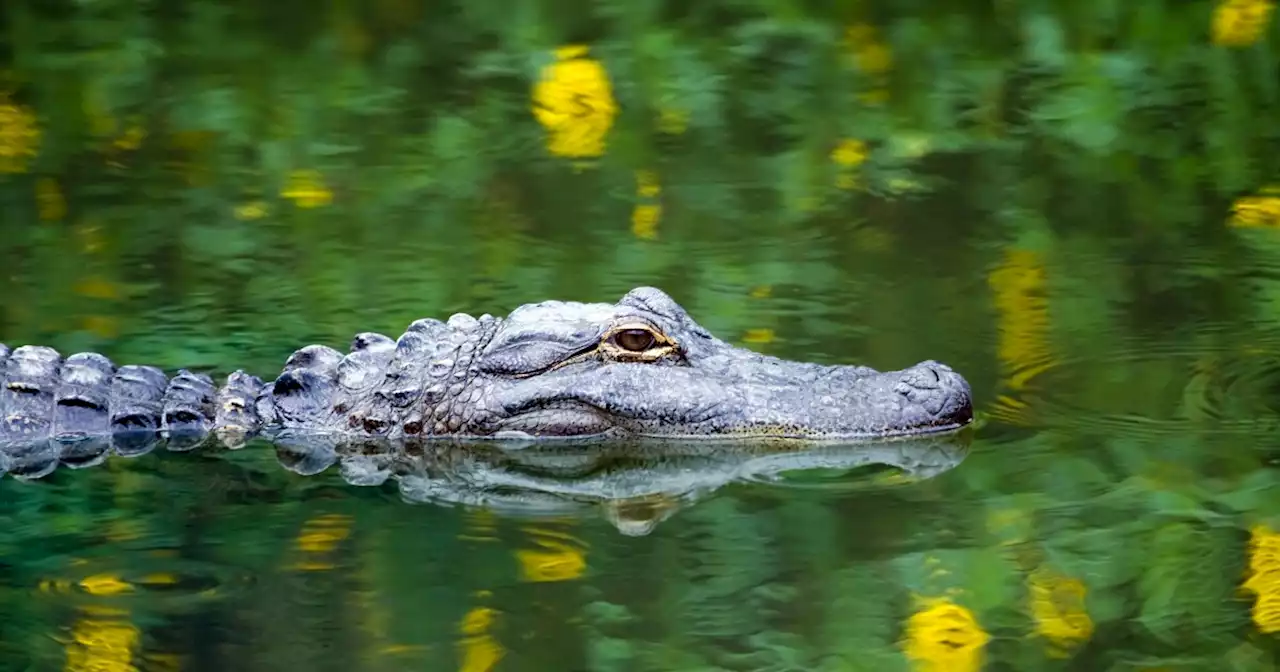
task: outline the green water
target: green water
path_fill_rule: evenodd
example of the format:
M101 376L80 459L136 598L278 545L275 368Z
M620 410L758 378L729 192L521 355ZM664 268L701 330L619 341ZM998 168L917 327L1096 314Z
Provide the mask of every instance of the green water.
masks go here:
M655 2L418 3L191 1L180 8L128 2L50 3L28 0L0 9L0 342L103 352L117 361L272 376L293 349L312 342L343 348L358 331L396 334L417 317L495 313L541 299L613 301L637 284L662 287L721 338L781 357L892 368L936 358L961 371L973 385L980 423L939 469L822 469L733 479L712 463L632 463L613 476L638 488L631 499L467 504L468 480L445 469L453 496L397 481L357 486L338 464L311 476L286 468L271 445L148 454L28 481L0 478L0 670L104 670L1267 670L1277 669L1280 622L1280 191L1280 21L1260 3L982 2L919 3ZM533 490L567 490L599 476L588 457L511 467Z

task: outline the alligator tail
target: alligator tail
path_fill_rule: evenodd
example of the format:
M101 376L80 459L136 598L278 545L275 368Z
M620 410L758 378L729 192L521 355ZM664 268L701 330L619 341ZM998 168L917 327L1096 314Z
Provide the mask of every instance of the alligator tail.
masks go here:
M0 459L8 459L9 467L58 449L64 462L95 455L109 448L126 455L144 452L160 438L166 438L171 450L193 449L214 433L228 448L241 444L262 429L256 402L264 387L261 380L242 371L232 373L219 390L208 375L182 369L171 377L156 367L135 365L116 366L110 359L98 353L77 353L65 357L50 347L29 345L11 349L0 343Z

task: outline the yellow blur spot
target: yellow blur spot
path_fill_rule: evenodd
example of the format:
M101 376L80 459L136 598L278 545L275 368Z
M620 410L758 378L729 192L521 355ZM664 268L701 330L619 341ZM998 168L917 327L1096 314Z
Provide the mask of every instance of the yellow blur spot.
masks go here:
M124 613L102 614L93 614L86 611L86 615L76 621L72 628L71 639L66 646L66 663L64 668L65 672L132 672L137 669L132 662L139 643L140 635L138 628L122 617Z
M102 596L119 594L132 591L133 587L129 584L112 575L100 574L84 578L80 582L81 588L90 594Z
M857 168L864 163L868 155L868 148L864 141L853 138L847 138L840 141L832 151L830 155L832 162L836 164L838 171L835 183L838 188L844 190L850 190L856 187L858 183Z
M607 73L602 63L587 56L588 47L580 45L569 45L555 50L556 60L543 69L532 93L532 113L548 132L547 149L553 155L572 158L598 157L604 153L606 138L618 110Z
M496 517L490 509L469 509L464 513L463 518L465 531L458 535L459 539L472 541L489 542L498 541L497 532Z
M1230 226L1242 227L1280 226L1280 188L1274 186L1262 189L1259 195L1239 198L1233 204L1231 217L1229 221Z
M112 142L112 146L117 149L127 151L135 150L140 147L143 140L146 136L146 131L141 126L134 124L129 127L119 136Z
M37 156L41 135L34 113L27 107L10 103L7 94L0 93L0 173L19 173L27 171L29 160Z
M851 26L846 30L845 43L846 48L852 55L855 68L870 79L870 88L859 93L858 98L869 105L881 105L889 99L888 77L893 64L891 48L880 38L877 28L868 24L860 23Z
M341 541L349 535L350 517L339 514L326 514L305 523L302 532L295 540L297 546L302 552L317 553L323 553L331 551Z
M1089 639L1093 631L1093 623L1085 608L1086 586L1078 579L1058 574L1048 569L1038 568L1029 576L1030 602L1030 611L1036 623L1036 632L1050 642L1048 652L1051 657L1066 657L1069 651Z
M488 607L475 607L462 617L459 626L460 637L458 644L460 661L459 672L485 672L494 668L505 653L501 645L488 632L498 612Z
M688 125L689 113L683 110L664 106L659 108L659 114L658 127L661 132L670 135L682 135L687 129Z
M266 216L268 210L265 202L260 200L254 200L242 204L235 207L233 211L235 218L244 221L256 220Z
M838 165L842 167L854 167L859 165L864 162L867 156L867 150L865 142L861 140L852 138L846 138L835 147L831 153L831 159Z
M1252 528L1249 552L1249 566L1247 572L1247 578L1242 587L1256 595L1256 599L1252 612L1252 619L1261 633L1280 633L1280 535L1266 526L1261 525Z
M315 208L327 205L332 201L333 195L326 185L321 173L316 170L294 170L290 175L281 195L293 201L300 208Z
M82 318L81 323L81 328L86 331L100 337L107 338L113 338L119 334L119 323L115 317L107 315L89 315Z
M38 584L38 589L42 592L66 592L72 589L72 585L71 581L64 579L42 579Z
M661 206L654 204L638 204L633 210L631 231L636 237L644 239L653 239L657 237L657 230L661 215Z
M998 355L1004 365L1006 376L1004 383L1013 390L1021 389L1031 377L1052 366L1052 356L1048 341L1049 319L1045 272L1040 256L1033 251L1012 249L1006 251L1004 261L988 275L988 282L994 293L994 302L999 318Z
M971 611L944 598L923 600L921 609L908 619L902 644L903 651L917 670L932 672L973 672L981 667L983 650L990 637L980 626Z
M325 571L334 569L335 565L328 559L323 556L336 548L338 544L350 535L351 517L341 514L324 514L306 522L295 540L295 547L306 556L289 566L293 569L304 571Z
M580 579L586 567L585 557L580 549L565 543L546 540L537 542L544 548L535 550L521 549L516 554L522 570L522 579L529 582L550 582Z
M864 73L872 75L880 75L888 72L892 67L892 53L888 45L881 40L875 27L864 22L847 27L845 41L846 46L853 54L856 66Z
M636 170L637 194L645 198L653 198L658 196L662 190L656 173L651 170Z
M767 328L753 328L746 331L742 339L745 343L760 344L772 343L776 338L774 330Z
M582 547L582 543L570 534L544 527L526 529L534 538L535 549L521 549L515 552L520 567L522 580L529 582L552 582L578 579L584 574L586 567L585 551Z
M1270 0L1221 0L1214 11L1212 22L1212 38L1214 43L1225 46L1240 47L1251 45L1257 41L1269 23L1270 17L1274 9L1274 3Z
M660 203L654 201L661 195L661 186L657 174L651 170L637 170L636 175L636 188L638 197L650 201L638 203L633 209L631 230L634 236L644 239L656 239L658 224L661 218L662 207Z

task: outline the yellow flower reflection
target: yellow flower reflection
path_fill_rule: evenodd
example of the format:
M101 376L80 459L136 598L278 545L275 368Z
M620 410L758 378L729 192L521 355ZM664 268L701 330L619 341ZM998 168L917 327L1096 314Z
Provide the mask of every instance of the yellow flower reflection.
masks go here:
M836 164L838 171L836 182L838 188L846 190L853 189L857 184L856 170L866 159L868 155L867 145L864 141L853 138L846 138L836 145L830 155L832 162Z
M1255 593L1257 597L1252 612L1252 619L1260 631L1264 633L1280 632L1280 533L1276 533L1266 526L1255 526L1252 531L1249 552L1248 577L1243 586L1245 590Z
M80 582L81 588L92 595L115 595L132 591L132 586L115 576L106 574L100 574L84 578Z
M1258 195L1239 198L1233 203L1232 214L1228 224L1237 227L1280 226L1280 186L1269 186L1262 189Z
M0 173L21 173L27 170L29 160L36 156L40 140L40 133L35 116L29 108L11 103L6 95L0 93Z
M868 74L877 75L887 73L892 68L892 54L888 45L881 41L878 36L878 32L874 26L860 22L847 28L845 39L846 45L853 54L858 69Z
M548 131L547 148L554 155L570 158L598 157L604 153L605 139L618 111L606 70L599 61L587 57L588 47L573 45L559 48L555 51L556 61L543 69L539 80L533 88L533 115Z
M583 543L571 535L542 527L525 529L534 537L535 549L520 549L515 553L521 568L522 580L529 582L552 582L574 580L582 576L586 568L585 552L583 548Z
M264 217L268 214L268 208L266 203L261 200L253 200L237 206L233 209L233 213L236 219L247 221L255 220Z
M112 141L112 146L116 149L126 151L138 150L146 136L146 130L136 123L135 123L124 129L126 130Z
M885 102L888 98L887 76L892 67L892 52L888 45L881 40L876 27L863 23L851 25L846 31L845 40L846 48L851 52L855 67L870 79L872 86L867 90L862 92L859 97L863 102L874 105Z
M637 194L642 197L649 198L657 197L661 193L661 188L656 173L650 170L640 170L636 172L637 190Z
M1049 655L1056 657L1065 657L1069 651L1090 638L1093 631L1093 623L1085 609L1086 586L1078 579L1058 574L1042 567L1035 570L1029 578L1031 614L1036 623L1036 632L1050 642Z
M661 206L654 204L637 204L633 210L632 215L632 225L631 229L634 235L643 239L653 239L657 237L657 229L661 214Z
M139 645L140 635L138 628L127 619L124 611L114 609L87 607L81 610L82 614L72 627L70 640L66 646L65 672L129 672L135 670L134 657Z
M1011 249L1006 251L1002 263L989 274L988 281L994 293L994 303L999 319L999 336L997 352L1006 370L1005 385L1015 390L1021 389L1028 380L1053 364L1048 340L1049 320L1045 270L1039 254L1031 250Z
M307 521L295 541L296 547L305 558L292 565L293 569L304 571L323 571L333 569L334 565L325 557L331 552L344 540L349 536L352 522L351 517L343 514L324 514Z
M332 192L326 187L322 174L315 170L296 170L291 173L281 195L293 201L298 207L307 208L314 208L328 205L332 200Z
M1242 47L1256 43L1268 24L1275 5L1271 0L1220 0L1214 11L1212 22L1212 39L1216 44L1233 47Z
M658 128L662 132L669 135L682 135L688 128L689 113L685 110L673 107L661 106L659 110Z
M860 165L867 157L866 143L858 139L848 138L841 141L833 150L831 154L831 159L838 165L845 168L851 168Z
M636 204L632 211L631 228L633 235L643 239L653 239L657 237L657 227L661 218L662 208L661 204L658 200L661 193L661 187L656 173L650 170L640 170L636 172L637 194L642 201Z
M460 661L459 668L460 672L483 672L493 669L505 653L504 649L489 632L498 612L488 607L475 607L463 616L459 625L460 638L458 644Z
M922 608L908 619L902 647L906 656L914 662L915 668L924 672L969 672L978 670L981 666L983 650L990 638L978 623L971 611L944 598L922 600Z

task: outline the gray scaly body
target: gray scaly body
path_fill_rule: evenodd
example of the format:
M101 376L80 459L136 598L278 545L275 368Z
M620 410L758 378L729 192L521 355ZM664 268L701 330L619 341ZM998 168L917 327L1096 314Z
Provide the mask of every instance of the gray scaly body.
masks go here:
M397 340L374 332L356 335L347 354L319 344L295 351L271 383L237 370L218 387L208 375L183 370L170 377L152 366L118 366L102 355L84 352L65 357L43 346L0 347L0 449L15 457L27 446L52 439L66 444L107 439L126 452L130 437L168 436L170 444L195 444L214 432L224 441L289 432L395 440L464 437L538 439L554 437L784 438L845 440L917 435L959 429L973 420L969 383L947 366L929 360L899 371L879 372L863 366L828 366L783 360L736 347L712 336L663 291L641 286L614 304L549 301L521 306L506 317L454 315L447 321L416 320Z

